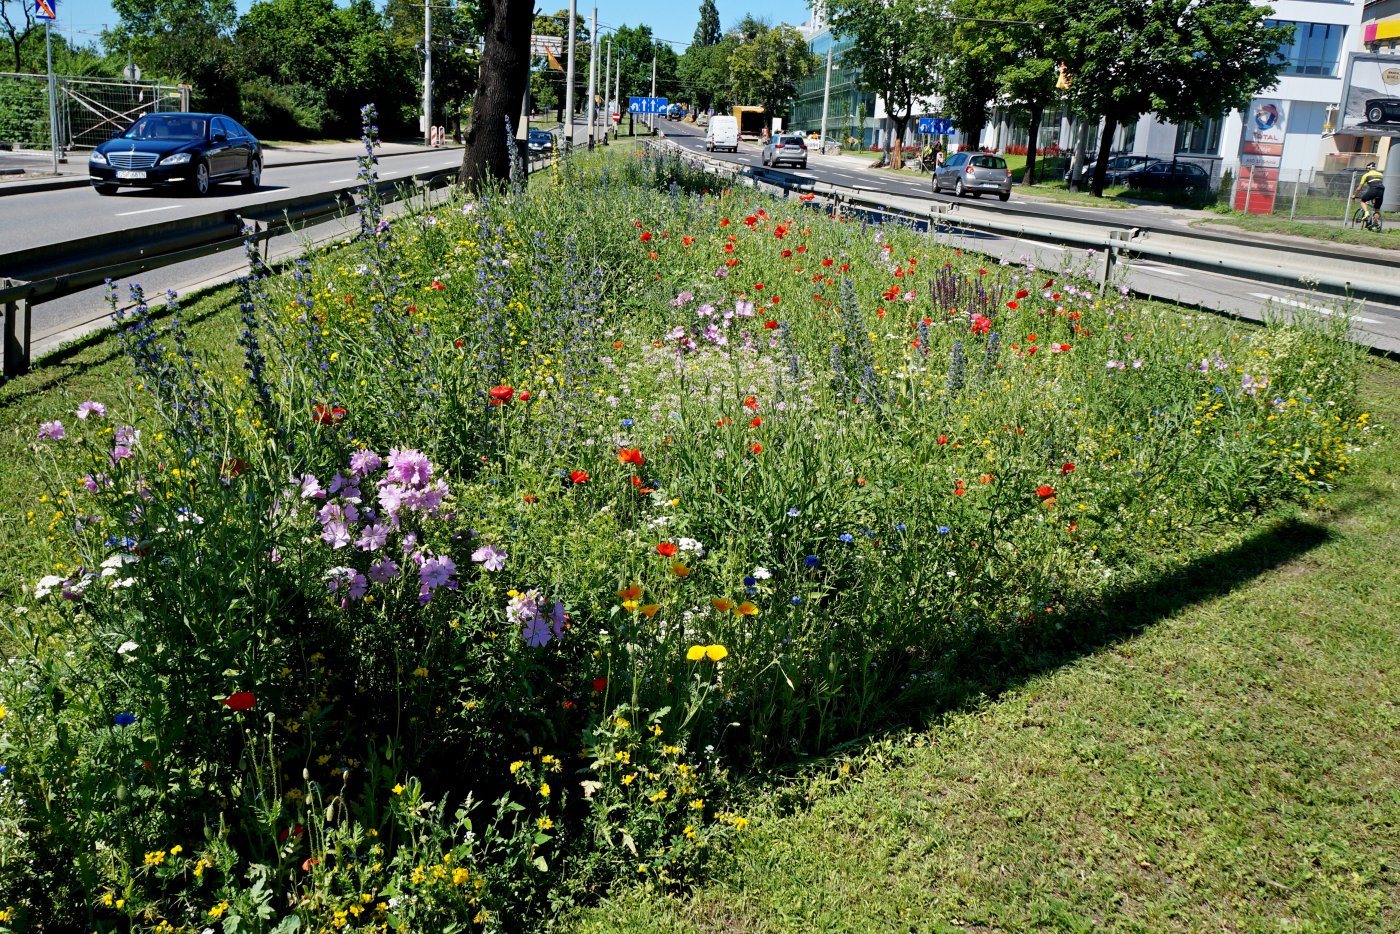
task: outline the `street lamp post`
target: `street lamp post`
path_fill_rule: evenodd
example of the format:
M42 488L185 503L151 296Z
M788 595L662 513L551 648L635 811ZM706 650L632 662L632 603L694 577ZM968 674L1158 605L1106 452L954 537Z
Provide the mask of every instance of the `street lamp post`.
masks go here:
M825 149L828 127L828 115L833 55L835 40L834 36L828 31L828 47L825 68L825 79L822 108L820 131L820 138L818 142L819 152L825 154Z
M568 33L565 100L565 145L566 149L573 145L574 89L576 60L575 53L576 31L576 0L570 0L567 25Z

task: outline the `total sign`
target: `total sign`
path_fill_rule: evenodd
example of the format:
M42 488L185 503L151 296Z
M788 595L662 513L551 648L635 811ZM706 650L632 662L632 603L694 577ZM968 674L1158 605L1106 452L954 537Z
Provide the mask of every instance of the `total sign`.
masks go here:
M1240 174L1235 190L1234 209L1251 213L1268 214L1272 212L1285 140L1285 129L1287 116L1286 103L1280 100L1255 99L1249 106L1241 135Z

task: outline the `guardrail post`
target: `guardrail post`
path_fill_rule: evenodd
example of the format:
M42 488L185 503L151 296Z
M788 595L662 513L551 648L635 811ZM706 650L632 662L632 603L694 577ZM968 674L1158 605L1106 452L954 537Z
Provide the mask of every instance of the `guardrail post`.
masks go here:
M1111 243L1105 247L1103 270L1099 286L1099 297L1103 296L1112 273L1116 249L1117 248Z
M4 319L3 344L3 375L7 379L22 375L28 371L30 364L31 327L32 319L31 306L28 299L16 299L0 304ZM6 280L7 285L15 284L10 280Z

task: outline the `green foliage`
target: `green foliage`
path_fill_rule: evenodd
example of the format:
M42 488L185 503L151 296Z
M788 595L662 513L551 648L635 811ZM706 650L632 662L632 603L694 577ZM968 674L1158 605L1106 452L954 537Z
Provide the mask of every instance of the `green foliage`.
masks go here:
M17 141L31 145L45 145L50 137L50 126L48 104L48 89L46 83L38 80L0 80L0 141Z
M692 44L698 46L711 46L716 45L720 42L722 35L719 15L714 0L702 0L699 9L698 20Z
M110 50L124 58L128 55L149 72L192 84L194 107L240 115L237 90L238 56L231 37L238 18L233 0L113 0L112 6L119 19L118 24L103 37Z
M808 48L806 41L796 29L783 24L764 30L738 44L729 55L728 65L735 98L762 105L770 115L779 116L786 112L796 94L797 85L817 69L817 59Z
M941 4L930 5L921 0L837 0L829 9L831 26L835 34L852 38L852 44L843 54L843 65L859 70L861 87L882 97L901 138L916 100L932 96L937 88L941 51L950 45L951 31L947 18L941 15Z

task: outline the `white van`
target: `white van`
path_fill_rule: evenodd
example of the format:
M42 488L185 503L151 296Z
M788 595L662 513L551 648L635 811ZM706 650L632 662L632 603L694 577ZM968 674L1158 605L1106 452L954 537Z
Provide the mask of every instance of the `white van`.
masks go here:
M707 151L713 151L721 149L727 149L732 152L737 152L738 136L738 127L736 117L729 115L716 115L710 119L705 139L705 147Z

